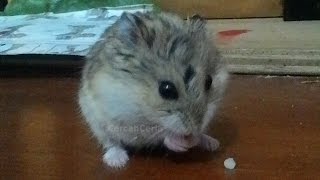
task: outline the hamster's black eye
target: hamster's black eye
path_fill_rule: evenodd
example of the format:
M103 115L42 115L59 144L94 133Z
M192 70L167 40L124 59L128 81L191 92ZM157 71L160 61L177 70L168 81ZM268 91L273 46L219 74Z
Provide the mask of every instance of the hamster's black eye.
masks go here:
M212 77L209 75L207 75L205 82L205 89L206 91L210 90L212 83Z
M174 100L178 99L178 94L177 90L175 86L172 82L168 81L161 81L159 84L159 94L160 94L162 98L169 100Z

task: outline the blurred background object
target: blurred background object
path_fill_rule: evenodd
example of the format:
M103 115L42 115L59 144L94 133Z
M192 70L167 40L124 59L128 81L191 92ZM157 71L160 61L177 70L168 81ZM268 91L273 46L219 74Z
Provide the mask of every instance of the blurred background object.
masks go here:
M308 0L304 1L300 0L284 0L283 11L283 16L285 21L290 21L309 20L320 20L320 0Z
M6 0L0 0L0 11L4 11L5 8L8 3L8 1Z
M278 17L282 16L282 0L243 0L239 1L233 0L176 0L155 0L155 2L158 6L164 10L177 13L186 16L195 14L199 14L204 17L212 19L223 18L248 18L274 17Z

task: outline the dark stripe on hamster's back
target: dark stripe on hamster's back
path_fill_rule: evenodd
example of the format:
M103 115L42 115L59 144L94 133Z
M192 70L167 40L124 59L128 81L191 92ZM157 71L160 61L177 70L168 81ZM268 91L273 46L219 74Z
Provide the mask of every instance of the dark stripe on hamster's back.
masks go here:
M169 22L161 18L160 17L160 21L163 27L168 30L172 27L171 26Z
M136 14L132 14L133 19L134 17L135 24L136 24L138 28L140 28L144 26L145 26L142 20L142 19L139 18Z
M132 72L126 69L122 68L118 70L131 74L132 74Z
M138 17L137 15L133 15L133 17L138 28L139 29L143 39L144 39L149 48L151 48L153 44L155 37L156 32L155 31L153 28L148 28L146 24L142 19L140 19L144 17Z
M122 56L124 60L128 60L127 61L135 57L135 56L131 54L127 54L120 52L116 53L120 56Z
M190 65L189 65L186 70L183 78L185 84L187 85L190 81L195 75L195 72L192 66Z
M149 48L151 48L155 39L156 33L154 29L150 29L147 36L146 36L145 40Z
M145 69L145 70L149 69L145 62L141 61L140 64L141 68Z
M179 36L175 38L172 42L168 53L170 57L174 52L175 52L178 47L179 46L185 44L187 44L189 42L188 38L187 38L183 36Z
M129 42L127 39L124 39L124 43L125 41L127 45L132 46L136 45L138 41L139 37L139 36L136 31L130 31L129 34L130 32L129 38L130 38Z

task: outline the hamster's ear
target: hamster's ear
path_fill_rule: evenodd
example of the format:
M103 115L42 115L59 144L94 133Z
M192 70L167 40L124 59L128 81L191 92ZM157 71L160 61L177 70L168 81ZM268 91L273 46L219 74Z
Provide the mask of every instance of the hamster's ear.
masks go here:
M154 29L148 27L146 20L142 18L142 13L130 13L124 12L120 18L119 23L119 32L126 41L130 41L131 45L135 45L141 42L146 44L149 48L152 46L155 37L155 33Z
M205 19L201 16L197 14L194 15L188 18L188 20L190 24L190 32L204 31L207 23Z
M205 24L205 18L199 15L199 14L195 14L189 18L192 20L196 20L203 21Z

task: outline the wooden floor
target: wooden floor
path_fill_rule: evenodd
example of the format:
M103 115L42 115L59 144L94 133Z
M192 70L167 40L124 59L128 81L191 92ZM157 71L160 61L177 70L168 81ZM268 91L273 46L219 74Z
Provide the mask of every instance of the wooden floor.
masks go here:
M218 152L212 153L206 153L197 149L185 154L176 154L162 150L131 154L131 160L126 168L122 170L113 170L103 165L101 158L102 152L82 122L78 110L76 101L79 78L75 77L52 77L0 78L0 179L6 180L13 179L113 179L158 179L177 178L194 179L198 178L211 179L318 179L320 175L320 87L319 78L313 77L277 77L251 76L232 76L227 94L223 105L217 117L217 123L210 130L209 134L213 135L219 139L222 145ZM222 164L227 157L233 157L237 163L236 170L226 170Z

